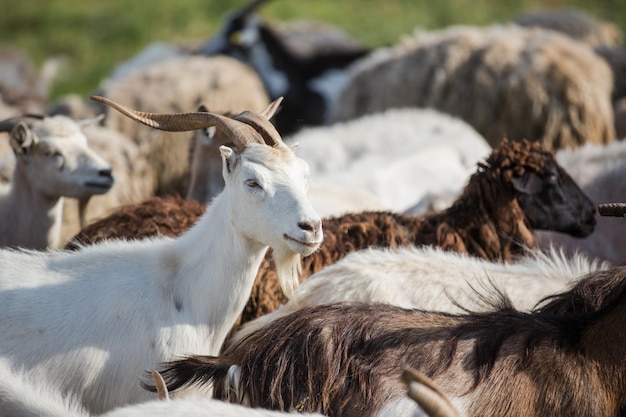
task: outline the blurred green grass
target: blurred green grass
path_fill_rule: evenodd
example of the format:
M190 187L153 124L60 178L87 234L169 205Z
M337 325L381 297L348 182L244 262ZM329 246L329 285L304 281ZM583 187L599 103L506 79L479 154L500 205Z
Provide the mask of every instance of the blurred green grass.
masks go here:
M55 84L52 94L53 98L68 93L87 94L95 89L117 64L131 57L153 41L182 42L208 39L220 26L222 17L229 11L245 4L249 0L153 0L149 2L120 0L0 0L1 11L0 18L0 42L14 45L22 49L39 65L47 58L57 55L66 58L67 65ZM401 35L409 33L416 27L435 29L454 24L484 25L496 22L503 22L524 11L551 8L577 7L598 17L615 23L626 32L626 0L580 0L574 1L538 0L364 0L271 0L262 8L261 15L270 22L287 21L304 18L321 20L334 24L369 46L374 47L395 43Z

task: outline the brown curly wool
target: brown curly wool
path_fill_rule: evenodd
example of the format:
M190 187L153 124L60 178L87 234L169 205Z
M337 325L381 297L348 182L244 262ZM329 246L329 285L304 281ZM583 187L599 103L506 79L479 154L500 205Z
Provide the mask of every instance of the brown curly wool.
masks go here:
M151 237L176 237L192 227L205 211L205 206L193 200L186 200L180 197L167 196L162 198L155 197L137 204L127 205L120 207L108 216L87 226L72 238L67 244L65 249L76 250L82 246L94 244L104 240L119 239L141 239Z

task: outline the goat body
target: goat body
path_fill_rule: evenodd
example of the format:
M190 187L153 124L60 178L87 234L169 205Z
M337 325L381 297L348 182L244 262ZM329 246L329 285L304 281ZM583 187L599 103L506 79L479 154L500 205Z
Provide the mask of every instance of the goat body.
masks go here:
M266 146L260 134L244 122L204 113L198 115L203 123L215 124L233 135L237 151L227 147L221 148L226 186L194 227L177 239L107 242L72 252L33 253L8 250L0 252L0 305L2 310L0 355L24 370L26 376L56 384L62 394L77 397L91 412L102 412L121 405L145 400L147 396L138 385L138 378L144 370L153 368L160 361L196 351L217 353L248 297L255 276L268 246L274 249L284 290L290 293L296 284L299 255L308 255L318 247L321 237L320 220L306 199L307 165L284 145L267 120L255 120L275 146Z

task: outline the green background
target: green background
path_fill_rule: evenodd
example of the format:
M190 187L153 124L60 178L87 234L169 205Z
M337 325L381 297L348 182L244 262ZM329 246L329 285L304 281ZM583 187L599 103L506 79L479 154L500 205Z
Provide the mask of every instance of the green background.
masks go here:
M66 58L63 72L57 80L52 93L53 97L68 93L86 94L94 90L111 71L115 65L131 57L150 43L156 41L175 42L196 41L208 38L219 28L222 16L228 11L245 4L248 0L137 0L0 0L0 41L17 46L25 51L38 66L49 56L61 56ZM626 0L561 1L433 0L271 0L262 8L261 15L270 22L287 21L304 18L323 20L338 26L367 45L374 47L395 43L402 34L410 33L416 27L434 29L454 24L484 25L509 20L520 12L539 9L575 7L589 12L597 17L614 22L624 31L626 27Z

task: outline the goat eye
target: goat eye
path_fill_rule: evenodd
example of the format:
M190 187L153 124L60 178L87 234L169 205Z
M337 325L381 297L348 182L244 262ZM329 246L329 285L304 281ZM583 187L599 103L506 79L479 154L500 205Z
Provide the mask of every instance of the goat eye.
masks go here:
M64 167L64 157L62 153L58 151L51 151L47 153L46 152L46 156L50 158L54 159L54 163L57 165L59 170L62 170Z
M250 188L255 189L262 189L262 186L255 180L251 179L246 181L246 185Z
M557 184L558 182L558 176L556 174L552 174L547 177L547 181L552 184Z

